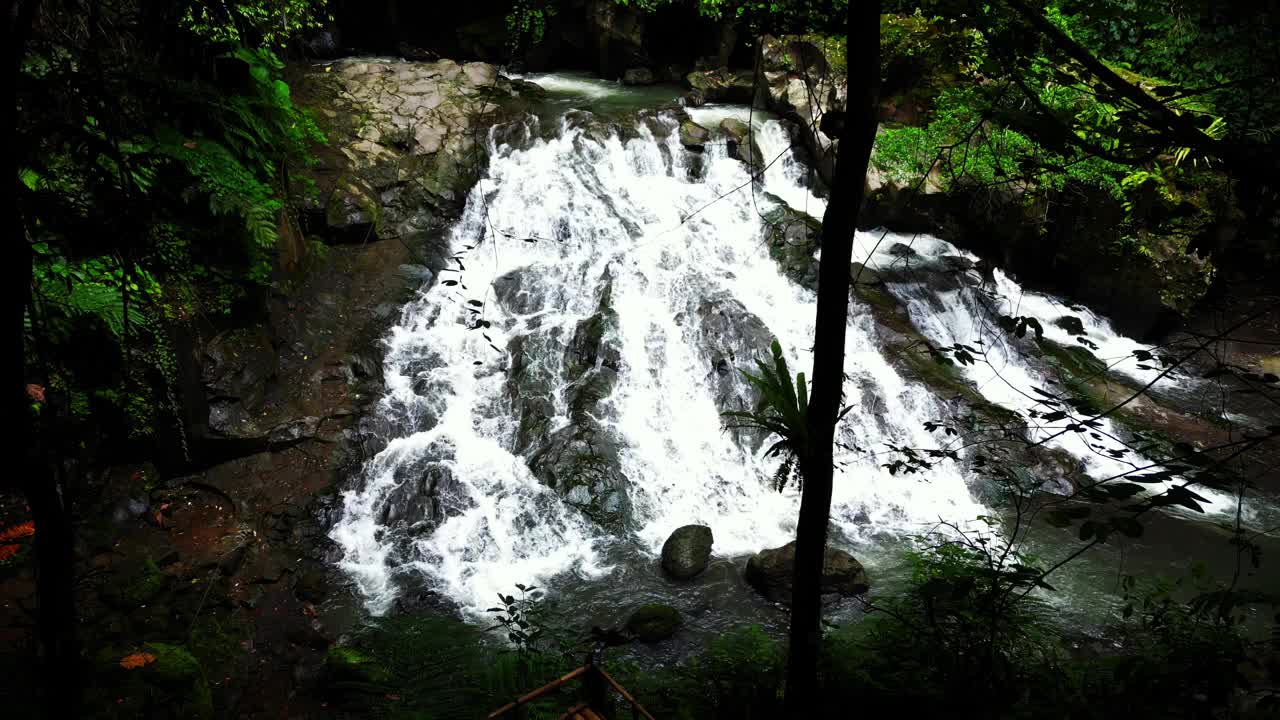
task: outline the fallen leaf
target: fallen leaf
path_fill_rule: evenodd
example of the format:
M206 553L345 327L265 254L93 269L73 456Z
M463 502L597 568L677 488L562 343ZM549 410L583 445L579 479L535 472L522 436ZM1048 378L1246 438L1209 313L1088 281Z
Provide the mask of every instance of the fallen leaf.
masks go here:
M30 521L7 528L0 532L0 542L9 542L28 537L34 534L34 523Z
M0 546L0 562L7 561L16 555L20 549L21 546L14 544Z
M401 698L401 696L397 694L386 694L385 699L392 701L399 701Z
M45 390L43 386L36 384L28 384L26 387L26 392L31 399L36 402L44 402L45 398Z
M142 652L127 655L119 661L120 666L126 669L133 669L145 666L155 661L156 657L154 654Z
M303 602L303 613L309 617L316 617L318 613L314 607L310 602Z

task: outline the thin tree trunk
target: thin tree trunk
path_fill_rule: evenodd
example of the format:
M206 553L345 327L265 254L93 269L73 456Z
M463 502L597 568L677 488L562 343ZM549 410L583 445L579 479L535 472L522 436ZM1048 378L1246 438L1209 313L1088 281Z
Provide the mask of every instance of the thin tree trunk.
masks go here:
M847 48L846 53L848 97L845 123L840 135L831 199L823 219L812 381L813 391L808 414L809 446L801 459L803 490L797 529L785 710L788 718L810 717L816 697L818 662L821 645L821 579L833 482L833 449L835 428L842 400L844 352L849 300L849 272L857 216L863 200L865 177L878 123L877 98L879 83L879 0L851 0L847 20Z
M14 404L11 417L16 418L21 428L17 446L24 459L21 471L9 475L27 499L35 527L35 555L38 607L38 634L40 642L45 717L55 718L76 717L81 686L78 633L74 593L73 538L69 508L60 483L45 458L40 437L31 414L25 344L25 312L29 304L32 279L32 257L18 203L19 159L15 142L6 142L0 158L0 170L4 175L2 215L7 221L10 235L4 255L11 280L6 285L5 322L9 330L7 353L11 367L7 393ZM9 89L0 109L0 125L13 137L17 129L16 88L26 42L41 0L25 0L4 3L4 28L0 44L8 54Z

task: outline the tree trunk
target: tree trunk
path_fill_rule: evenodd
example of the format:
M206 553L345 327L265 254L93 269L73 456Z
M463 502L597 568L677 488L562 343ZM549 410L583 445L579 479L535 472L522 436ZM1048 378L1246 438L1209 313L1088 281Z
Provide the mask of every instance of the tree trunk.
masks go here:
M41 649L45 716L52 718L77 717L80 692L83 686L75 595L75 569L70 507L62 489L64 485L37 456L29 461L23 489L34 520L38 607L38 626Z
M847 20L847 46L846 53L848 96L845 125L841 131L830 202L823 219L812 380L813 390L808 412L809 445L801 459L803 490L798 520L785 706L788 718L808 717L816 699L818 661L821 643L821 578L833 484L833 449L835 428L842 400L843 368L849 297L849 272L857 215L863 200L866 172L878 124L877 101L879 82L879 0L851 0Z
M5 250L6 269L12 274L6 286L5 319L10 335L7 345L11 366L7 393L14 404L10 415L21 425L16 445L25 461L19 473L8 475L25 496L34 521L38 608L38 634L40 642L45 716L52 718L77 717L81 683L80 652L74 594L73 536L68 502L45 457L25 386L29 380L25 342L25 312L29 304L32 279L32 256L18 202L19 157L15 142L6 142L0 158L0 172L4 173L2 216L7 220L11 237ZM6 48L10 79L6 98L0 111L0 125L14 138L17 129L16 88L27 39L41 0L23 0L4 3L4 23L0 46Z

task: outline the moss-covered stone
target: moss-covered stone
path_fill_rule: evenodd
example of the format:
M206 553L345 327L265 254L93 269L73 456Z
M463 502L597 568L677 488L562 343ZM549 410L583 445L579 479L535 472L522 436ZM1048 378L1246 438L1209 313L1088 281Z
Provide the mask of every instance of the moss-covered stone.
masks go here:
M704 148L710 137L710 131L706 128L699 125L691 120L686 120L680 123L679 134L679 138L682 145L692 150L700 151Z
M359 649L348 646L334 645L328 651L325 662L325 673L329 683L358 683L379 685L388 683L392 677L391 673L374 658Z
M155 562L148 558L136 574L126 579L121 587L115 592L108 592L107 597L116 605L130 609L150 604L156 601L168 588L171 577L159 569Z
M155 660L142 668L143 675L147 682L164 692L167 696L165 704L175 710L172 716L200 720L213 717L212 694L200 662L185 647L161 643L147 643L142 650L155 656Z
M651 643L659 642L672 636L683 625L683 619L681 615L675 608L660 604L648 604L640 607L631 615L626 624L626 629L642 642Z

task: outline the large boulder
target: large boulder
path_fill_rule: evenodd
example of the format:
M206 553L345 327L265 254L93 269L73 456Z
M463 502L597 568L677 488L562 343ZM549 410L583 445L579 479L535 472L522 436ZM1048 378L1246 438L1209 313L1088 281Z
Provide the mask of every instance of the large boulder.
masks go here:
M699 152L703 150L710 137L710 131L706 128L699 125L691 120L685 120L680 124L679 133L679 137L681 144L690 149Z
M754 73L749 70L732 71L727 68L691 72L685 78L688 85L701 96L704 102L719 103L737 103L742 104L751 103L755 95Z
M763 168L764 162L763 156L748 124L735 118L725 118L720 124L720 129L728 137L728 149L729 155L747 164L754 172Z
M713 534L709 527L701 525L688 525L677 529L672 533L664 544L661 555L661 565L666 573L677 580L689 580L701 573L708 566L713 542Z
M611 432L589 417L584 417L554 432L529 455L528 464L535 477L562 495L567 503L577 508L585 515L603 526L621 530L629 519L628 478L621 472L618 442Z
M769 600L789 605L792 601L795 554L795 541L780 548L762 550L748 560L744 576L746 581ZM821 590L823 595L851 596L866 593L870 586L865 572L861 564L846 552L828 547L824 554Z
M766 193L765 197L770 200L769 209L764 210L765 238L770 254L781 266L785 274L797 283L816 290L818 274L818 263L814 256L821 240L821 222L809 215L790 208L784 201Z
M659 642L672 636L683 625L683 619L680 613L674 608L666 605L656 604L648 604L637 609L626 622L626 628L635 638L647 643Z

